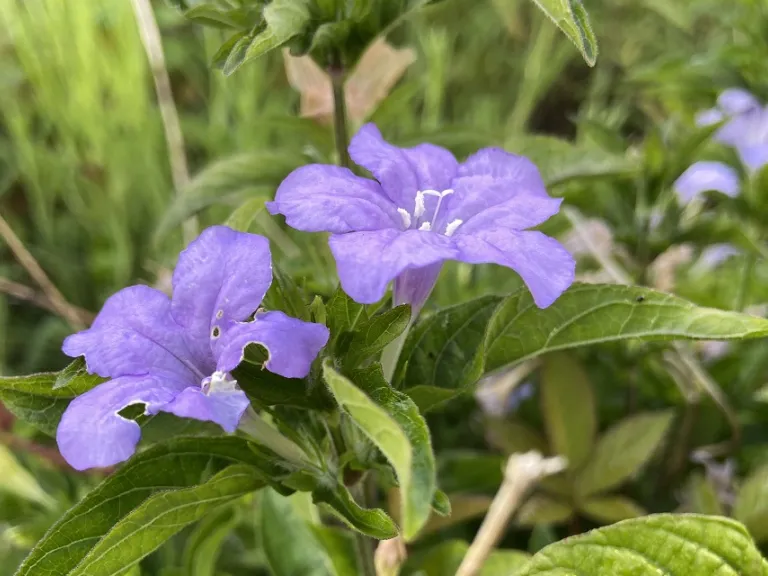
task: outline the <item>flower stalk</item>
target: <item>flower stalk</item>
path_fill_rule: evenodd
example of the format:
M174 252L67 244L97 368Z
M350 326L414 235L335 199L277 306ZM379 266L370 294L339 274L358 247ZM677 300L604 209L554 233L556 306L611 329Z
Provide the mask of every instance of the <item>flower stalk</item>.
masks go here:
M334 129L335 143L339 159L339 164L343 167L350 168L350 159L347 149L349 142L347 126L347 117L345 93L344 87L345 83L345 74L340 55L336 55L332 64L329 68L329 75L331 79L333 97L334 113Z

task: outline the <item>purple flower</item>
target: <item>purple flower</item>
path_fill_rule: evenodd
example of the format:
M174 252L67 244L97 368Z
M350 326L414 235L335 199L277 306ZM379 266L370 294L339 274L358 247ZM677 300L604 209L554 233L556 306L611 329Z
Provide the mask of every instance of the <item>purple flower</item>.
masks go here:
M574 259L558 242L537 231L529 231L558 212L561 201L549 197L537 168L527 159L496 148L481 149L460 165L449 151L429 143L403 149L387 144L374 124L365 124L352 140L348 151L354 162L370 171L377 180L357 177L349 169L326 165L310 165L297 169L284 180L267 209L273 214L284 214L289 225L302 231L331 231L330 246L336 260L341 286L356 302L375 303L384 296L389 282L395 279L394 296L395 304L410 303L416 314L432 290L443 261L451 259L472 263L495 263L514 269L528 286L538 307L550 306L574 280Z
M718 98L717 107L700 113L696 119L697 124L703 126L715 124L724 120L728 120L724 126L719 129L715 136L716 140L734 148L749 171L754 172L758 170L768 163L768 108L762 106L760 102L752 94L742 89L732 88L724 91Z
M731 197L738 195L740 188L739 177L734 169L720 162L699 161L693 164L675 181L673 187L681 203L687 204L705 191L717 191Z
M228 432L233 433L250 402L229 373L242 361L247 344L261 343L270 354L264 368L287 378L303 378L330 335L324 326L304 322L277 311L259 313L250 321L270 285L272 273L268 241L262 236L236 232L224 226L209 227L181 253L173 277L173 298L141 284L123 289L109 298L90 328L66 338L62 350L71 357L84 356L89 372L112 379L71 401L57 429L57 440L61 453L76 470L108 466L125 460L133 454L140 437L139 424L118 414L124 407L143 403L145 415L164 411L183 417L215 422Z

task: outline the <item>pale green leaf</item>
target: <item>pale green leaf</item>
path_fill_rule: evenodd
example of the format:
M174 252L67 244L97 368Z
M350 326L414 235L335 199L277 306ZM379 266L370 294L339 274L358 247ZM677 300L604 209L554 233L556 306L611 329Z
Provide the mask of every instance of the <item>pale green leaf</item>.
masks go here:
M712 515L726 515L716 489L706 475L700 472L693 472L690 477L685 488L685 499L684 506L686 512L689 512ZM747 524L744 519L735 514L735 518L743 523Z
M205 514L219 506L263 487L265 483L262 477L251 465L233 465L223 470L201 485L172 491L161 491L151 496L138 507L123 518L98 542L75 568L66 574L73 576L113 576L136 563L186 526L202 518Z
M224 224L234 230L242 232L248 232L253 222L258 215L263 212L265 208L266 198L253 198L243 203L232 212Z
M317 539L309 524L296 507L296 502L291 498L284 497L267 488L261 495L261 525L262 545L274 576L289 576L303 574L310 576L334 576L333 565L325 549Z
M578 503L578 509L583 515L596 521L606 524L610 524L624 520L639 517L648 514L639 504L629 498L617 495L609 495L607 496L596 496L588 498L583 501Z
M224 506L201 521L189 537L186 543L182 562L185 567L187 576L216 576L216 563L219 557L222 545L227 537L237 525L240 519L239 509L236 505Z
M592 450L597 429L594 393L587 374L579 362L569 355L558 353L545 357L540 383L540 396L544 421L552 452L567 457L569 470L575 470L585 462Z
M486 370L491 371L548 352L592 344L631 339L654 340L687 339L704 339L725 340L763 337L768 335L768 320L744 314L700 307L675 296L639 287L613 285L575 284L552 305L543 310L536 307L528 291L524 288L512 294L499 306L489 323L485 342Z
M353 379L358 386L335 370L327 359L323 366L324 378L339 405L381 451L392 465L400 485L402 506L401 521L403 535L406 540L412 540L428 520L436 487L435 463L427 426L415 405L408 396L391 388L383 377L380 365L376 364L367 369L355 372Z
M589 66L595 66L598 50L597 42L588 19L587 13L580 0L533 0L537 5L565 34L576 46Z
M753 537L760 542L768 539L768 466L764 466L749 475L743 482L739 488L733 511L734 518L746 525Z
M498 417L488 417L485 421L486 438L491 445L508 455L527 452L533 449L545 455L549 451L546 440L536 431L519 421Z
M675 415L669 411L639 414L626 418L615 425L600 438L590 459L575 478L575 491L582 498L614 488L638 473L657 451L669 429Z
M661 514L625 521L551 544L537 553L515 576L690 576L697 575L740 576L765 576L765 564L744 526L730 519L706 516Z
M55 508L56 504L55 500L49 496L27 469L23 467L9 448L0 443L0 476L0 492L5 492L22 498L38 504L47 508Z
M517 512L516 523L521 526L530 527L537 525L546 525L561 524L568 521L572 517L574 510L569 504L543 494L535 494L526 500Z

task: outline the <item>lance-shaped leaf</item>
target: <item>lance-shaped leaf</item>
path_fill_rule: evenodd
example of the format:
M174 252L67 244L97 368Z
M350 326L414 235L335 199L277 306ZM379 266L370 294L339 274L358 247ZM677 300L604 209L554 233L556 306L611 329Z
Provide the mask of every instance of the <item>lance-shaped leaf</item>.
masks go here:
M410 306L405 305L394 308L365 321L360 323L353 333L346 348L344 360L344 365L353 368L382 350L399 336L407 326L410 320L411 313Z
M268 472L280 473L279 463L266 461L251 449L247 441L234 437L181 439L155 446L136 456L103 482L63 516L36 545L18 570L17 576L35 576L39 574L69 575L91 551L129 514L151 500L153 496L205 485L210 476L234 464L248 464L261 469L261 475L266 476ZM141 517L149 519L151 515Z
M576 46L589 66L595 66L598 50L597 42L588 19L587 13L580 0L533 0L536 4L563 32Z
M16 458L9 448L4 445L0 444L0 469L3 473L0 477L0 493L5 492L52 509L56 509L56 501L47 494L34 477Z
M185 567L187 576L216 576L216 563L219 557L223 543L240 521L241 517L239 507L234 504L229 506L225 506L206 516L196 527L187 540L183 555L182 563Z
M486 372L545 353L592 344L631 339L653 340L696 339L726 340L763 337L768 335L768 320L744 314L700 307L678 297L644 288L627 286L575 284L551 306L543 310L536 307L527 290L520 290L507 297L498 308L489 323L485 343Z
M324 378L339 405L381 451L394 468L402 494L401 527L406 540L412 540L428 520L436 487L435 463L428 428L418 409L408 396L391 388L385 380L379 364L373 364L368 368L353 372L353 379L357 386L334 369L329 359L323 365Z
M607 431L599 440L591 457L575 479L575 491L582 498L614 488L636 474L650 459L658 449L668 430L674 417L672 412L663 412L640 414L626 418Z
M714 574L721 576L765 576L767 566L744 526L728 518L707 516L660 514L625 521L551 544L537 553L515 576L545 576L580 574L595 576L680 576Z
M240 464L227 467L207 481L198 486L170 491L161 491L151 496L137 508L125 516L98 542L71 572L57 572L71 576L113 576L132 566L186 526L202 518L210 511L217 507L263 487L265 483L261 475L252 466Z

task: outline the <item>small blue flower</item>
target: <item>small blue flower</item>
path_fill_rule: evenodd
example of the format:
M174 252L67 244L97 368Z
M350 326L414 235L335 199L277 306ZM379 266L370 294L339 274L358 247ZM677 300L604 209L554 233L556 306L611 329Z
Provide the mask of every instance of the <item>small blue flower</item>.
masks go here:
M416 314L428 296L445 260L458 260L470 263L494 263L514 269L526 283L539 307L548 307L573 283L575 263L571 255L557 241L539 232L526 229L539 225L558 212L561 201L548 196L538 170L529 160L497 148L482 149L460 164L449 151L429 143L404 149L388 144L374 124L366 124L353 139L348 150L353 161L373 174L376 180L358 177L347 168L314 164L297 169L284 180L267 209L273 214L283 214L289 226L303 231L332 233L329 244L336 260L341 286L356 302L375 303L384 296L389 282L394 280L394 299L397 304L409 303Z
M118 414L127 406L142 403L146 415L167 412L183 417L215 422L228 432L234 432L249 402L230 374L242 361L247 344L260 343L270 353L264 368L287 378L306 377L315 358L330 336L325 326L304 322L277 311L259 313L251 320L272 281L272 270L268 241L261 236L237 232L221 225L207 229L181 253L173 277L173 296L169 299L164 293L146 286L127 287L108 299L90 328L66 338L62 350L71 357L85 356L88 371L111 380L72 400L57 429L57 442L62 455L76 469L111 466L132 456L141 434L138 424Z

